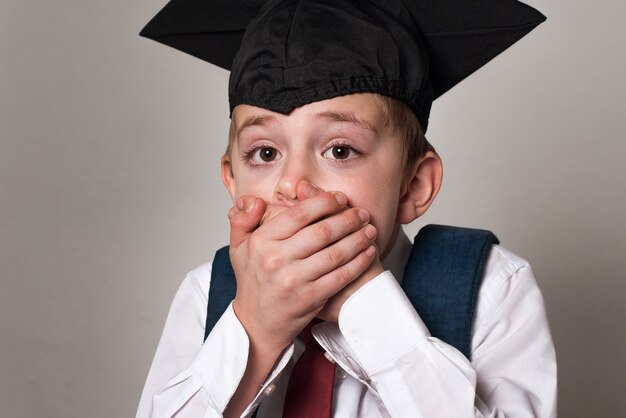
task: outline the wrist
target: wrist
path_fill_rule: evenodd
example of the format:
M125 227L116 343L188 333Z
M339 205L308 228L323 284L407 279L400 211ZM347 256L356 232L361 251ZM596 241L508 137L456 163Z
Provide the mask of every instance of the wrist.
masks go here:
M327 301L327 303L317 316L319 318L326 321L337 323L340 311L346 301L357 291L379 275L385 271L382 265L377 258L364 273Z
M282 351L292 343L294 337L285 336L267 329L259 321L259 315L249 313L245 307L250 305L235 298L233 302L233 310L237 318L243 327L247 335L250 345L250 350L258 355L262 355L263 357L272 356L278 357Z

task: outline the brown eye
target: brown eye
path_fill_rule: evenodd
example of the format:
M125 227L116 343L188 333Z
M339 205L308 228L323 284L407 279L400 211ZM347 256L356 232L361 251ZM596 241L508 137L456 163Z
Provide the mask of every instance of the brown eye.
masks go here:
M332 149L332 154L335 159L345 159L350 155L350 151L348 147L342 146L333 146Z
M359 154L355 149L347 145L337 144L331 146L324 151L323 156L328 159L333 160L341 160L343 161L351 159L358 156Z
M266 162L270 162L275 160L277 156L277 152L276 149L268 147L264 147L259 150L259 156L262 161Z
M262 165L272 163L278 160L282 157L281 153L275 148L270 146L261 146L244 153L243 159L252 165Z

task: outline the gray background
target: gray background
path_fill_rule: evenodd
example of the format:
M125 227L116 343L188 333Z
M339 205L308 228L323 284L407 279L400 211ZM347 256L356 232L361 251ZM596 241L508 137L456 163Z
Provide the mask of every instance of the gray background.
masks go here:
M210 258L215 249L227 243L226 213L231 203L219 180L219 160L227 139L227 72L136 36L139 29L164 4L164 0L109 1L59 0L55 1L3 0L0 4L0 395L0 414L5 417L132 417L173 294L187 271ZM428 136L442 154L446 169L444 187L431 212L408 229L413 233L426 221L494 229L507 246L531 261L543 291L559 359L560 417L625 416L626 400L624 395L626 294L625 145L626 6L622 0L532 0L550 19L524 40L435 103Z

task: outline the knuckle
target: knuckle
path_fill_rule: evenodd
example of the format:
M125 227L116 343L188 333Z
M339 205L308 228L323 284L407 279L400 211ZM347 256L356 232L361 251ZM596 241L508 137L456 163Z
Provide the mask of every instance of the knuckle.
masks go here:
M324 192L316 197L319 201L319 206L321 211L326 214L332 213L336 210L337 204L336 198L329 192Z
M361 224L360 218L358 217L358 213L356 209L352 210L351 210L345 214L344 219L345 224L349 231L350 230L354 230L358 228Z
M329 259L332 266L337 266L342 264L343 258L341 252L336 248L332 247L328 249L327 254Z
M325 222L321 222L321 223L316 224L314 228L314 233L318 241L326 243L331 241L332 233L330 226L326 223Z
M277 255L273 254L271 255L265 255L267 256L261 258L261 268L265 271L270 271L272 272L277 270L281 267L282 263L282 259Z
M344 268L337 271L337 280L340 285L343 286L347 285L352 279L352 274L350 274L348 270Z
M292 275L289 275L284 277L281 281L281 285L283 292L287 295L293 294L297 289L298 287L298 282L297 277Z
M329 210L334 209L337 205L337 200L335 196L331 193L327 192L323 194L323 202L324 204L326 209Z
M306 220L306 213L304 209L301 205L295 205L288 209L287 210L290 217L293 221L297 223L301 223Z
M369 240L363 231L359 231L361 232L354 234L354 246L359 249L364 248L365 245L369 244Z

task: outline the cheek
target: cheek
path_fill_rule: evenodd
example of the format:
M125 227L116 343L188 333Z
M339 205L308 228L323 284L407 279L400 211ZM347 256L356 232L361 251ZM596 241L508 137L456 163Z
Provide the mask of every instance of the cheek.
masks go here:
M266 201L270 203L273 192L273 187L266 182L259 181L258 179L251 178L245 178L247 179L236 180L237 187L236 192L237 197L245 195L253 196L264 199Z
M261 175L258 175L253 172L249 172L241 167L235 167L234 174L235 194L235 198L246 195L262 198L267 201L271 201L271 197L274 189L273 183L268 179Z
M378 233L376 241L377 246L382 254L385 250L396 225L397 207L397 197L396 199L387 201L385 206L377 208L377 211L371 214L372 223L377 229Z
M235 188L234 193L236 199L242 196L253 196L261 198L267 201L267 193L266 189L271 189L269 183L262 174L258 173L247 168L241 160L234 160L232 164L232 176ZM237 155L238 150L236 147L232 150L233 155Z

